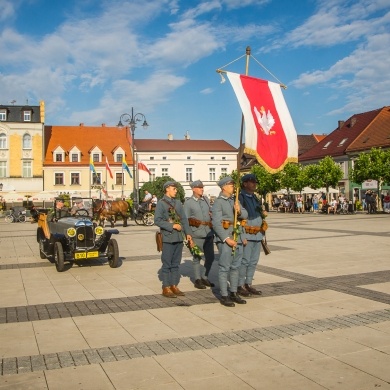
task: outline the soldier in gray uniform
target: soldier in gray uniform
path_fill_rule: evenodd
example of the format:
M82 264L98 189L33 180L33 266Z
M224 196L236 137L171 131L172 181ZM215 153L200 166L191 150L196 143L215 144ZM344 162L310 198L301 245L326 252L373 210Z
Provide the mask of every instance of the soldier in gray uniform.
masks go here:
M252 295L262 295L261 291L255 289L252 285L253 278L260 255L261 242L263 238L263 235L260 230L262 224L261 209L262 206L259 199L255 195L257 180L255 174L246 174L241 179L242 189L239 195L239 200L240 202L248 212L248 219L246 225L243 230L242 237L244 241L243 254L239 275L239 282L238 293L241 295L246 297Z
M214 260L214 234L211 228L211 216L209 200L203 195L204 189L204 185L199 179L189 184L194 194L184 202L184 208L192 233L193 242L203 251L205 259L204 268L205 266L205 272L203 277L201 277L201 267L200 263L201 257L197 256L193 256L193 267L195 279L194 286L199 289L205 289L206 287L214 287L214 284L207 279Z
M177 192L177 183L173 181L167 181L163 186L165 193L162 199L158 201L155 212L154 222L161 230L163 242L163 246L161 258L162 264L162 295L169 298L175 298L178 296L186 295L177 287L180 281L180 276L179 267L182 258L183 244L184 238L190 241L192 240L191 233L187 218L180 200L175 199Z
M237 213L240 219L246 219L248 215L246 210L238 203L236 207L233 197L234 191L234 180L230 177L226 177L217 182L221 189L220 195L214 202L212 209L212 223L214 231L216 235L216 242L219 253L219 283L221 294L221 305L232 307L236 305L234 303L243 304L247 303L237 294L239 271L243 252L241 235L238 235L235 241L233 238L234 211L237 206ZM228 279L230 283L230 296L228 293Z

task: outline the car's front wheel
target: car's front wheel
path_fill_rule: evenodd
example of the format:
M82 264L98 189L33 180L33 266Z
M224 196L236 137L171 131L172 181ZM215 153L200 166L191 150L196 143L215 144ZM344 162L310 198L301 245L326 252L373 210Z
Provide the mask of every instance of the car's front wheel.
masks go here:
M119 248L116 240L114 239L110 239L107 250L107 257L111 268L117 268L119 265Z
M58 272L63 272L64 270L64 254L63 247L61 243L62 242L55 242L54 251L54 257L56 268Z

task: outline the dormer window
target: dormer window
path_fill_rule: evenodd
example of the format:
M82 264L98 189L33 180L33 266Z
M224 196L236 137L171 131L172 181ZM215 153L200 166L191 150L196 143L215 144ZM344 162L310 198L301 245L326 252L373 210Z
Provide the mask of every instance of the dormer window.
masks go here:
M345 138L339 143L338 147L342 146L348 139L349 138Z
M58 162L62 162L63 160L63 154L61 153L56 153L55 156L55 161Z
M31 122L31 112L30 110L26 110L24 111L23 112L23 121L27 122Z
M0 110L0 121L6 121L7 119L6 110L2 110L4 109Z

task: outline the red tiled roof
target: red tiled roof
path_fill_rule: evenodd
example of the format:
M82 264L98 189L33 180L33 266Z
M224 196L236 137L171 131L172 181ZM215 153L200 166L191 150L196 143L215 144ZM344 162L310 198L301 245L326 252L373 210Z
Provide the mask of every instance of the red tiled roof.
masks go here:
M193 140L189 139L181 140L155 139L139 139L135 138L135 144L138 152L172 152L176 151L185 152L237 152L238 150L224 140Z
M312 135L297 135L298 141L298 156L308 151L309 150L318 143L318 140L314 134L310 134Z
M340 121L339 123L339 127L337 128L311 149L299 156L299 161L305 161L321 159L327 156L335 157L344 155L347 149L356 139L371 123L378 115L382 109L379 109L371 111L353 115L346 122Z
M81 126L45 126L45 158L44 165L48 166L54 164L57 166L67 166L76 164L69 162L68 158L63 162L57 162L53 163L53 152L57 147L61 147L68 153L73 147L77 147L81 152L81 159L80 164L89 164L90 158L90 150L97 146L102 152L103 158L101 163L94 163L95 166L104 166L106 156L110 165L115 166L121 165L121 163L114 162L113 152L120 146L125 152L126 163L132 165L131 139L125 129L120 130L116 127L107 127L103 125L100 127L79 125Z
M374 120L351 144L347 149L347 152L352 152L370 149L374 147L390 148L390 106L387 106L382 109L378 115Z

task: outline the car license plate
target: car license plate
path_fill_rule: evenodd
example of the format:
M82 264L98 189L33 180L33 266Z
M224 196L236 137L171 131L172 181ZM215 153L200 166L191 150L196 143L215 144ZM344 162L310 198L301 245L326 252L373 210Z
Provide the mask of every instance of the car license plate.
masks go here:
M95 252L88 252L87 254L87 258L94 258L99 257L99 255L98 251L93 251Z
M75 253L75 258L76 260L81 259L90 258L94 258L99 257L99 255L98 251L93 251L95 252L85 252Z

